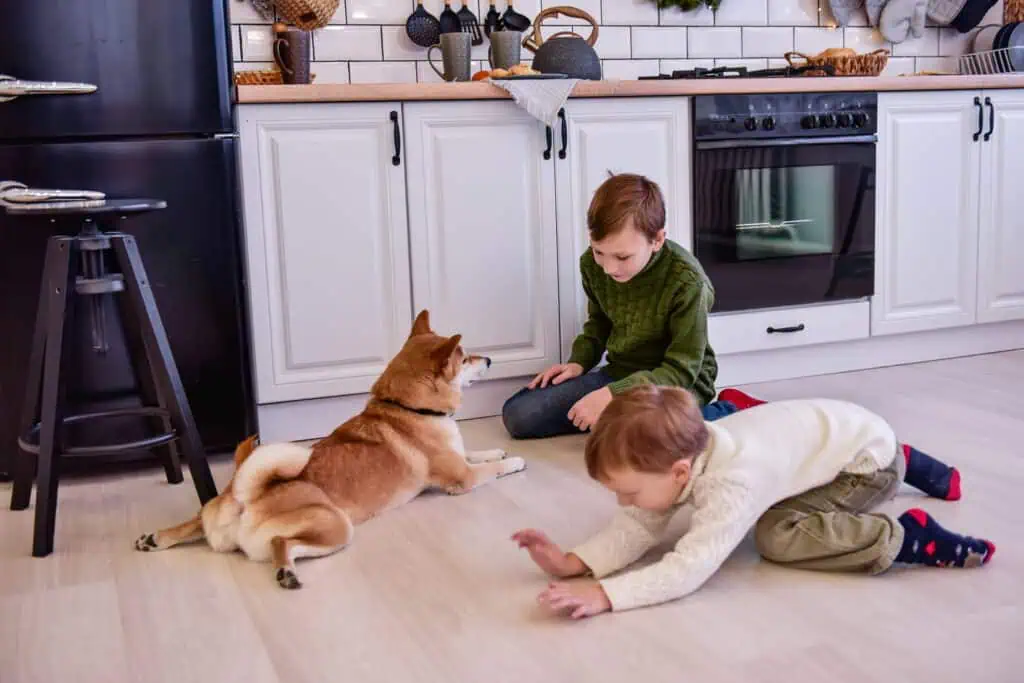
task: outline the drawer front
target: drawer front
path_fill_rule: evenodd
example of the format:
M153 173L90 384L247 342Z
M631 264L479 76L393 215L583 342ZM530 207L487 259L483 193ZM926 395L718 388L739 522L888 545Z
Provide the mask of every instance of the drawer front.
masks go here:
M709 339L717 355L785 348L867 338L870 333L870 304L867 300L848 303L762 310L739 313L714 314L709 317Z

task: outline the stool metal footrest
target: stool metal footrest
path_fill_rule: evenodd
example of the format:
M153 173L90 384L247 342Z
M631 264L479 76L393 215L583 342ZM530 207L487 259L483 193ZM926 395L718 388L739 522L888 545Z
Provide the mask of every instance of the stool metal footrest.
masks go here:
M176 439L177 434L174 429L142 439L114 444L102 444L91 446L77 446L63 449L58 455L62 457L69 456L104 455L154 448L165 445ZM64 417L61 424L68 425L98 419L126 417L156 417L167 420L171 415L164 409L152 407L140 407L79 414ZM36 422L28 433L19 439L19 446L25 452L39 454L39 443L40 423Z

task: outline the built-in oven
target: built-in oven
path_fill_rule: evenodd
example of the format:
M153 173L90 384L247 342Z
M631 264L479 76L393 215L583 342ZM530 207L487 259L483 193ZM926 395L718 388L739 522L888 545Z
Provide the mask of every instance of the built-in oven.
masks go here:
M861 298L874 293L876 95L869 93L802 93L765 95L711 95L694 97L694 252L711 280L717 294L713 311L732 311Z

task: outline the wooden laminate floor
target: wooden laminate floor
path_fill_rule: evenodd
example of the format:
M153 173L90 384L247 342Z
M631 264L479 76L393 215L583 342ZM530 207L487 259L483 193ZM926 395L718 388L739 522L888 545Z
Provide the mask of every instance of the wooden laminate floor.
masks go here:
M902 438L962 468L965 497L957 503L927 500L907 489L890 507L923 506L950 528L991 538L999 545L996 559L982 570L903 570L879 577L825 575L784 569L759 561L749 537L701 591L677 603L573 623L544 614L533 600L546 581L507 537L519 527L538 526L568 546L598 529L612 512L614 501L584 475L581 436L512 444L494 419L461 423L471 448L503 446L527 458L529 470L459 498L429 494L358 529L353 546L333 557L299 563L304 589L291 593L277 588L267 567L196 545L147 555L132 550L131 541L141 533L184 519L194 512L195 496L189 485L167 486L159 469L136 477L69 482L61 490L55 554L43 560L30 557L32 512L7 512L9 484L0 495L0 677L3 683L239 682L250 683L453 681L508 683L559 681L733 681L861 683L899 681L1024 681L1024 455L1020 444L1024 438L1024 351L761 385L755 391L769 399L821 395L857 400L889 417ZM229 474L218 465L219 483Z

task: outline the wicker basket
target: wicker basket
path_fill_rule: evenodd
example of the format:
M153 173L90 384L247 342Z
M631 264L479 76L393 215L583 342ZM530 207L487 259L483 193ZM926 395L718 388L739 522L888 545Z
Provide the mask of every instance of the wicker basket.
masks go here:
M832 65L835 76L877 76L883 71L887 63L889 51L885 49L879 49L869 53L861 54L851 57L812 57L799 52L787 52L784 56L787 62L792 66L804 66L804 64L794 64L794 58L799 58L809 65Z
M290 24L308 31L324 27L328 23L340 6L340 0L275 0L275 6L280 17Z
M234 80L236 85L279 85L283 84L283 79L281 71L276 69L268 69L266 70L253 70L239 71L235 73ZM315 74L311 73L309 78L312 83L315 79Z

